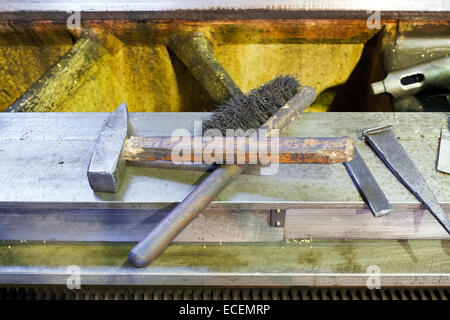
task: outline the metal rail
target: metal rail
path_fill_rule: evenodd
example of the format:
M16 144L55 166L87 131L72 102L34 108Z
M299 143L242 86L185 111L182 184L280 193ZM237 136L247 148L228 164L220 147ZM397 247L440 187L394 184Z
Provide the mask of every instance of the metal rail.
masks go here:
M178 0L160 1L148 1L98 0L92 1L86 0L78 1L74 0L66 1L30 1L8 0L0 3L0 19L5 20L27 19L32 20L47 19L66 20L70 11L83 11L83 19L167 19L200 19L204 20L215 19L273 19L306 18L322 18L367 19L375 9L381 11L384 19L409 18L428 18L435 19L440 17L444 19L450 10L450 2L443 0L436 1L418 0L410 0L396 1L382 0L378 1L344 0L339 1L323 0L318 1L312 0L299 1L295 0L259 0L255 1L235 0L225 2L216 0L207 0L185 1Z
M11 243L3 242L0 246L0 284L31 285L66 285L71 275L76 274L80 277L81 286L96 285L109 285L146 286L155 285L170 286L183 284L189 286L247 286L258 287L262 286L275 287L305 286L322 287L366 287L368 282L374 274L379 275L381 287L450 287L450 266L447 253L450 248L450 241L428 240L415 240L400 242L396 240L337 241L333 240L294 243L238 244L172 244L152 265L137 269L130 266L126 261L131 244L70 244L37 242L33 243Z
M228 288L206 287L154 287L134 288L92 286L82 288L78 290L71 290L66 287L42 286L10 286L8 287L0 287L0 300L86 300L90 299L95 300L267 300L327 300L336 301L357 300L382 301L397 300L415 301L440 300L450 300L450 290L446 288L385 288L373 290L366 288L306 288L302 287L284 288Z

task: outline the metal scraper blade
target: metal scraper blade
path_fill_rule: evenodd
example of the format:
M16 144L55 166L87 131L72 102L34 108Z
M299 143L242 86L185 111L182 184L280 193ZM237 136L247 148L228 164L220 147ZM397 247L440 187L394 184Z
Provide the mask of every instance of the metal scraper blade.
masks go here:
M439 156L438 161L437 170L446 173L450 173L450 130L448 130L442 129L441 134L440 146L439 151Z
M351 161L343 163L352 180L363 198L369 207L375 218L384 216L390 213L392 209L392 207L376 181L374 177L356 148L354 148L354 157Z
M420 172L397 139L391 125L369 129L363 132L363 137L385 164L404 186L429 210L446 231L450 234L450 221L440 206L433 193Z

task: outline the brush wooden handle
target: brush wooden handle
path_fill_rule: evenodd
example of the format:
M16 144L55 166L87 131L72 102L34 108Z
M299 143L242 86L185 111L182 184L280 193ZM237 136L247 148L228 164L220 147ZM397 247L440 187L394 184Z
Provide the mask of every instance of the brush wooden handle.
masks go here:
M181 202L166 216L162 219L156 227L129 251L128 259L131 264L136 267L144 267L159 256L176 236L201 212L231 183L236 176L243 172L247 165L221 165L211 173ZM270 129L283 129L311 104L316 99L316 93L314 89L310 87L302 87L296 95L274 114L266 122L262 127Z
M124 150L124 159L130 162L151 161L164 161L191 162L241 164L256 164L279 163L285 164L294 163L323 164L330 164L350 161L353 157L353 143L349 137L325 137L315 138L283 137L276 139L259 140L251 137L243 137L228 139L224 137L204 137L173 139L169 137L131 137L126 142ZM172 159L175 154L178 158Z

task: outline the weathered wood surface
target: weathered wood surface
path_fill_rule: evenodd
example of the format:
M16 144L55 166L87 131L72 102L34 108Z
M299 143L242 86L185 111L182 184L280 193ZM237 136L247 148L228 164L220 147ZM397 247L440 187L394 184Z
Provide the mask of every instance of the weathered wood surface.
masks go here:
M204 173L200 172L131 167L127 167L125 178L118 192L109 194L95 193L89 187L86 172L97 135L109 114L105 113L50 113L9 114L1 113L0 119L0 204L4 207L31 205L35 207L94 208L159 208L182 200L191 190ZM424 176L444 209L450 210L450 175L436 171L437 151L441 129L448 127L449 113L305 113L283 132L283 136L350 136L383 190L395 209L420 209L420 203L397 180L366 144L358 139L363 129L391 123L405 149ZM286 208L345 208L362 209L365 205L342 164L324 165L304 165L280 165L278 173L272 176L260 176L258 168L253 168L234 180L232 184L221 193L210 207L253 208L270 209L275 207ZM192 131L195 121L208 116L207 113L132 113L130 117L135 136L170 135L174 129L182 127Z
M425 240L393 241L321 241L268 244L194 244L172 245L148 267L136 269L125 263L132 244L85 244L37 243L13 243L3 242L0 246L0 283L19 284L55 284L66 285L70 270L68 266L74 265L80 267L81 285L191 285L228 286L261 286L280 287L284 286L351 287L366 287L369 277L380 276L381 287L393 286L426 287L450 287L450 241Z
M297 163L320 164L328 164L346 162L353 159L353 144L350 138L344 137L301 138L295 137L283 137L272 139L267 137L259 139L255 137L226 137L220 136L216 137L194 138L176 136L172 137L130 137L125 144L123 157L128 161L134 162L145 161L164 161L185 162L189 163L200 162L211 164L215 163L220 164L224 163L235 164L268 164L273 163L288 164Z

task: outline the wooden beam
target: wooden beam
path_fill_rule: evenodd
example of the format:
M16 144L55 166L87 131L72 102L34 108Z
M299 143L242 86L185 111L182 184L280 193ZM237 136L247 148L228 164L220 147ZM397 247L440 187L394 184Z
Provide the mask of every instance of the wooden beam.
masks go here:
M346 137L298 138L283 137L273 140L269 138L265 141L247 137L234 138L229 142L226 137L217 137L180 139L168 137L132 137L126 140L123 157L129 162L152 161L177 161L171 157L175 154L186 162L195 162L199 160L208 163L237 163L242 164L281 163L285 164L292 163L327 164L346 162L353 159L353 143L351 139Z

